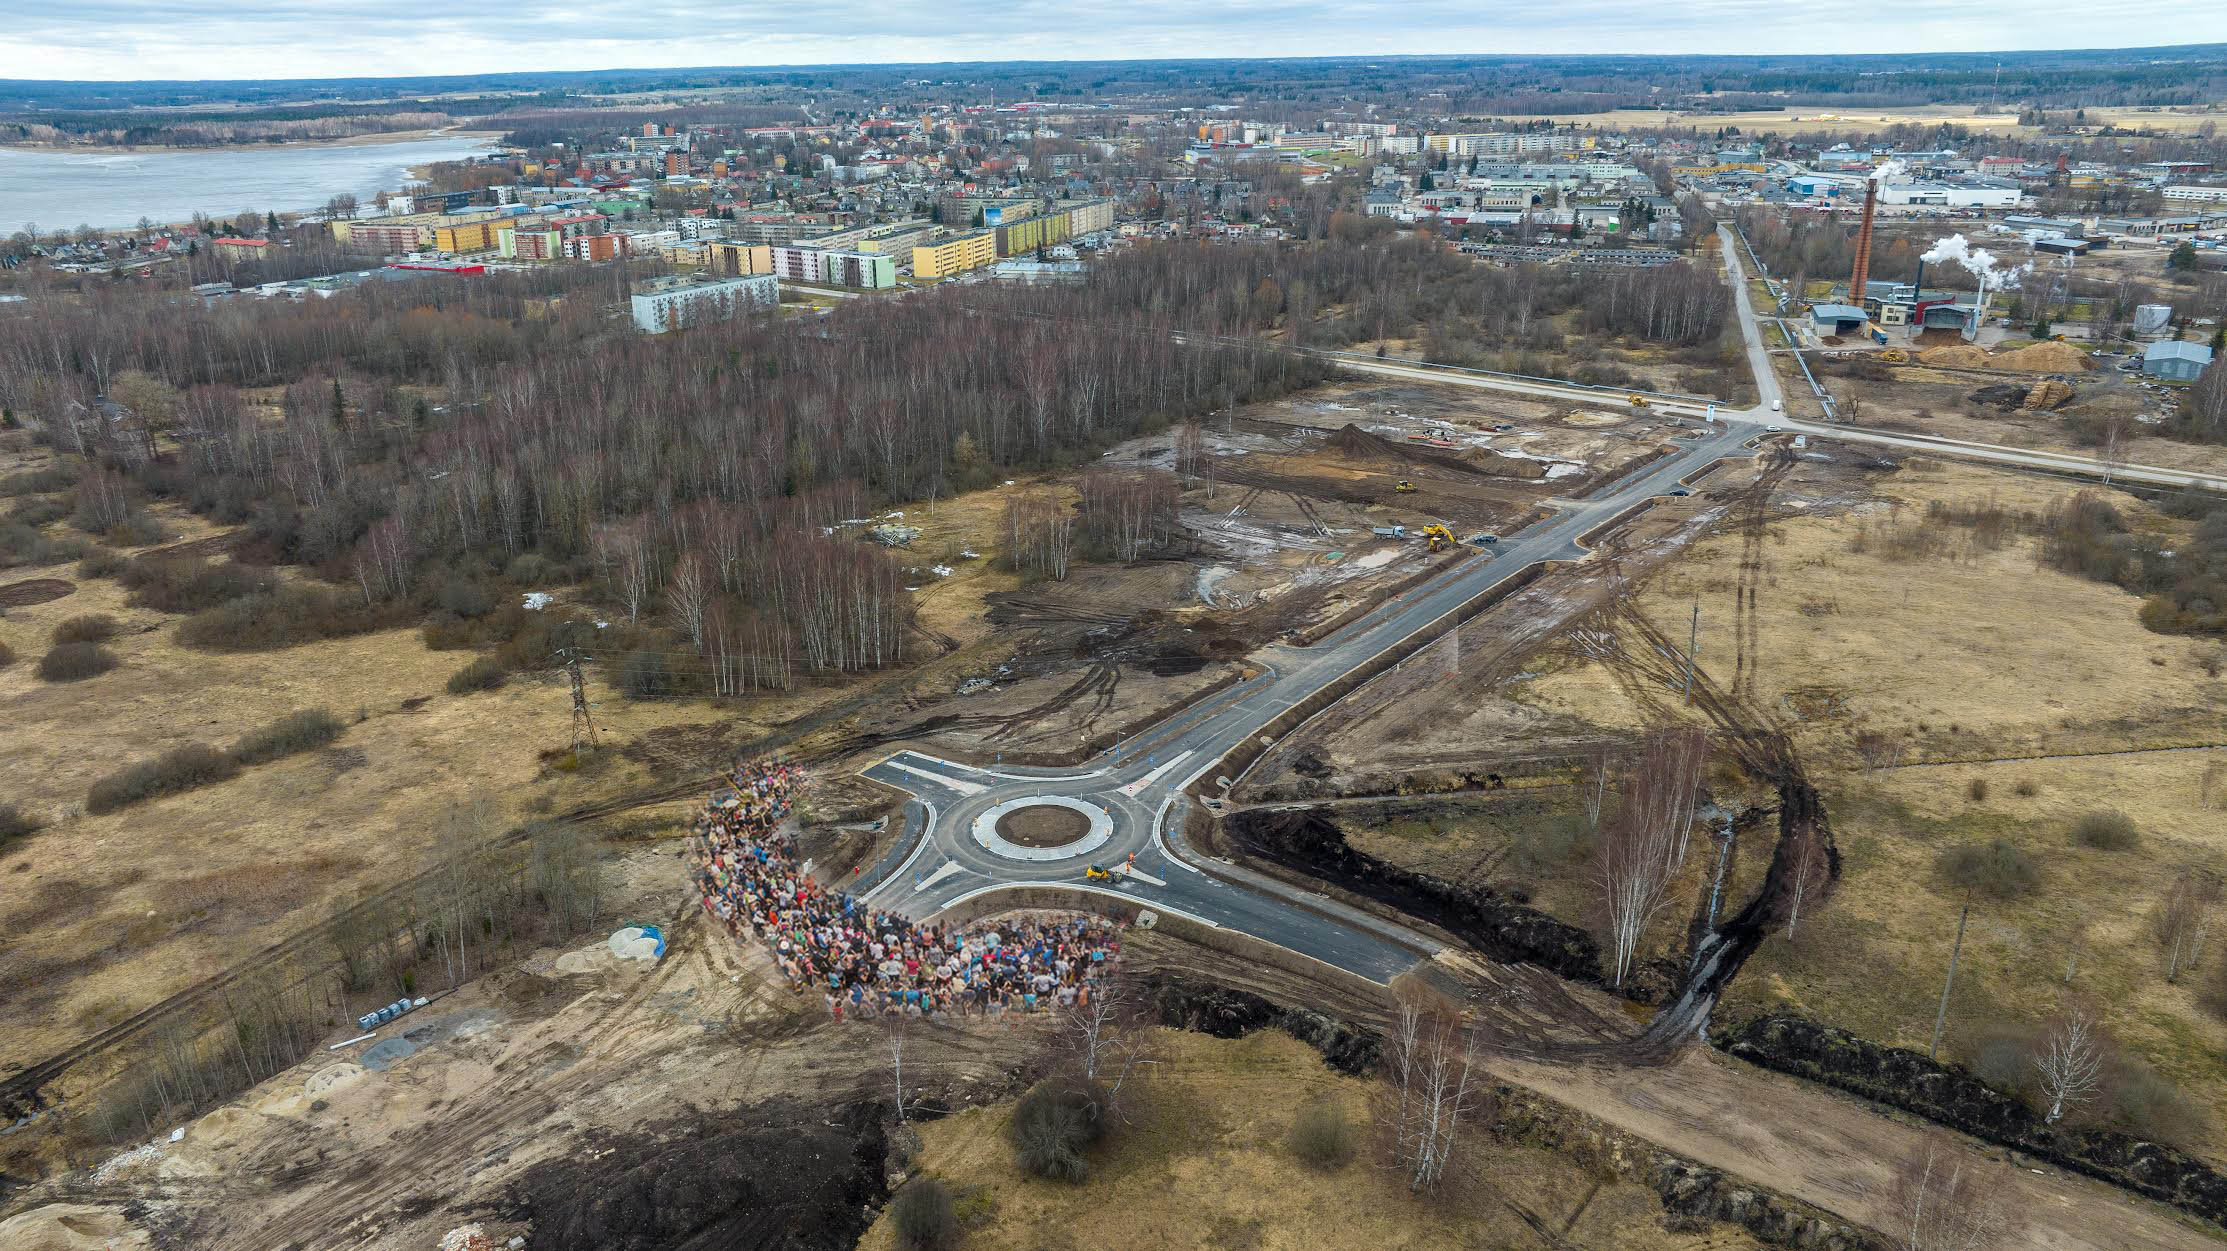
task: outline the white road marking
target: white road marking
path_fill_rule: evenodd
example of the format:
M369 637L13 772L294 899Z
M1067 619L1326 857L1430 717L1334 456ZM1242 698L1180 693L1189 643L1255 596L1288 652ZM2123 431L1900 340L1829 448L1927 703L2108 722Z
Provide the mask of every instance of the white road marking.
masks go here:
M1119 788L1121 793L1134 797L1192 755L1192 751L1184 751L1157 766L1144 776Z
M1059 775L1025 775L969 765L936 757L920 751L909 749L904 753L937 765L978 775L1017 781L1038 782L1076 781L1101 776L1107 771L1103 768L1082 773Z
M962 872L962 866L955 862L947 861L933 873L915 885L912 889L914 893L930 888L952 875Z
M952 777L926 769L920 768L891 759L885 762L888 766L936 783L961 794L978 794L988 788L983 784Z
M1021 883L995 883L970 890L942 905L937 911L944 912L989 892L1004 890L1014 890L1048 886L1100 895L1132 906L1137 901L1118 891L1083 883L1067 882L1025 882ZM1153 911L1179 916L1214 929L1224 928L1220 923L1199 915L1155 901ZM1263 940L1277 946L1272 940Z
M1164 887L1168 884L1163 880L1155 877L1133 867L1124 864L1115 866L1112 871L1122 877L1142 882L1159 887Z

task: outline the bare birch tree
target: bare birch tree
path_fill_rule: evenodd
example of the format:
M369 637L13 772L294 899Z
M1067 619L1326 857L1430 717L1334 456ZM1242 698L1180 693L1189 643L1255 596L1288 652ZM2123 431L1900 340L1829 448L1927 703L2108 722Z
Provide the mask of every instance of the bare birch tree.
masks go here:
M1972 1157L1945 1134L1930 1134L1912 1155L1898 1164L1883 1197L1888 1214L1885 1231L1895 1251L1983 1251L2008 1245L2014 1229L2000 1177L1988 1175Z
M707 560L700 553L690 552L682 556L676 563L668 583L667 596L674 618L689 637L692 645L700 656L705 651L707 610L715 588L715 582L710 573Z
M2033 1059L2038 1085L2049 1105L2044 1122L2053 1124L2092 1099L2100 1088L2105 1058L2105 1038L2086 1009L2075 1007L2066 1009L2050 1022L2037 1046Z
M1116 976L1099 980L1087 1003L1073 1003L1061 1009L1056 1027L1072 1057L1074 1070L1085 1080L1104 1088L1111 1112L1122 1114L1122 1092L1131 1079L1142 1075L1160 1062L1150 1049L1151 1029L1134 988L1126 979Z
M1830 860L1822 832L1813 823L1798 833L1794 846L1789 850L1787 888L1788 912L1787 933L1790 940L1795 937L1803 907L1826 889L1830 882Z
M1708 751L1708 736L1698 729L1677 728L1651 735L1625 787L1617 814L1603 827L1595 862L1603 937L1609 950L1611 983L1620 987L1629 974L1647 930L1668 901L1669 889L1684 861L1701 791L1701 775Z
M2184 866L2177 874L2160 905L2155 920L2156 935L2165 953L2165 974L2168 982L2177 982L2181 972L2200 963L2207 937L2210 913L2220 894L2218 881L2200 870Z
M1387 1044L1385 1066L1386 1086L1378 1113L1389 1163L1406 1178L1412 1192L1434 1188L1455 1156L1463 1120L1479 1115L1484 1105L1482 1051L1478 1031L1467 1024L1451 1002L1420 985L1404 984L1397 989L1398 1000Z

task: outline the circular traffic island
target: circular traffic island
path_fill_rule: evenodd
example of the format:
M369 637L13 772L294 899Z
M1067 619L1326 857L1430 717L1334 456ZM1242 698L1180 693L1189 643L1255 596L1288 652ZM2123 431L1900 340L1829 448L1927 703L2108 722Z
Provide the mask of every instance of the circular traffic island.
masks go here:
M1081 840L1091 831L1090 814L1063 806L1050 804L1035 804L1005 812L994 823L999 836L1018 846L1034 849L1063 848Z
M981 812L971 824L975 841L991 854L1014 861L1043 863L1083 857L1105 845L1113 838L1113 815L1096 803L1070 796L1040 795L1010 799Z

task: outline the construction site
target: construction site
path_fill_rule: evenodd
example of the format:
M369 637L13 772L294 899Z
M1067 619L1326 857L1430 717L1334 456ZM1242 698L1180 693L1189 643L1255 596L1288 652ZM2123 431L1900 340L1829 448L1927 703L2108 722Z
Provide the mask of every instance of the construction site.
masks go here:
M2212 1062L2227 1035L2199 976L2158 975L2159 918L2221 872L2217 643L2144 628L2137 595L2068 567L2060 551L2076 520L2105 508L2129 532L2180 545L2197 525L2156 498L1701 419L1690 398L1596 390L1585 399L1351 376L1114 447L1077 472L1018 479L827 528L893 552L916 610L900 666L725 703L625 687L613 666L572 661L494 691L459 689L417 631L384 630L245 664L179 654L160 611L103 577L30 576L0 586L0 636L27 648L91 606L119 616L122 662L190 694L165 716L0 669L0 698L55 735L0 776L52 809L85 792L87 735L172 745L262 682L269 707L359 704L335 745L115 813L80 811L0 856L43 902L9 912L7 1038L0 1244L54 1251L248 1245L426 1248L916 1245L899 1200L934 1182L970 1246L1081 1247L1109 1205L1168 1246L1460 1245L1856 1251L1900 1217L1899 1167L1958 1128L2030 1247L2213 1246L2227 1214L2227 1091ZM990 934L1006 915L1083 909L1119 924L1120 1038L1145 1071L1082 1179L1015 1167L1020 1110L1075 1064L1074 1011L852 1015L775 941L726 916L690 866L702 814L741 802L724 774L738 759L780 759L809 781L780 826L801 877L905 897L936 885L915 863L944 804L1003 782L1072 783L1128 767L1131 797L1189 756L1135 762L1291 669L1556 523L1579 537L1274 715L1152 819L1224 879L1310 915L1422 935L1430 953L1383 982L1136 895L1135 857L937 913L951 933ZM1777 321L1789 414L2045 446L2143 393L2066 342L1987 343L1978 322L1888 336L1868 283L1869 211L1837 344ZM1308 1123L1367 1124L1382 1108L1386 1049L1418 1002L1446 1005L1481 1039L1469 1164L1433 1190L1301 1147ZM1652 907L1623 927L1603 899L1619 805L1647 798L1637 762L1675 755L1686 775L1679 854ZM1026 567L1023 521L1061 523L1108 480L1168 484L1166 525L1126 553ZM2021 1066L2048 1025L2033 1005L2076 998L2117 1048L2083 1116L2042 1121ZM1000 814L987 828L1030 852L1054 853L1094 830L1081 806ZM937 792L864 777L901 749L950 766ZM2018 872L1982 880L1951 854L1979 837ZM2139 831L2118 844L2067 833L2106 808ZM373 853L353 833L378 823L420 830ZM232 540L179 514L198 560ZM192 834L125 854L151 828ZM2174 465L2122 430L2124 454Z

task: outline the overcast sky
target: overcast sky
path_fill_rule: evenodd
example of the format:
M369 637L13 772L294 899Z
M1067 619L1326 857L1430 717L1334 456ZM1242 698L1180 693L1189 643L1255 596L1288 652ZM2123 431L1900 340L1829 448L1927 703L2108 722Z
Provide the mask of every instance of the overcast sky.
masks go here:
M1913 5L1816 5L1777 0L1354 0L1129 0L1093 5L1024 0L993 4L890 0L868 5L789 0L645 0L595 6L538 0L461 0L431 5L345 0L83 0L77 3L16 6L0 36L0 76L51 79L174 79L372 76L637 67L997 60L1491 53L1800 53L2009 50L2227 41L2227 5L2214 0L2122 0L2104 7L2072 0L1927 0Z

